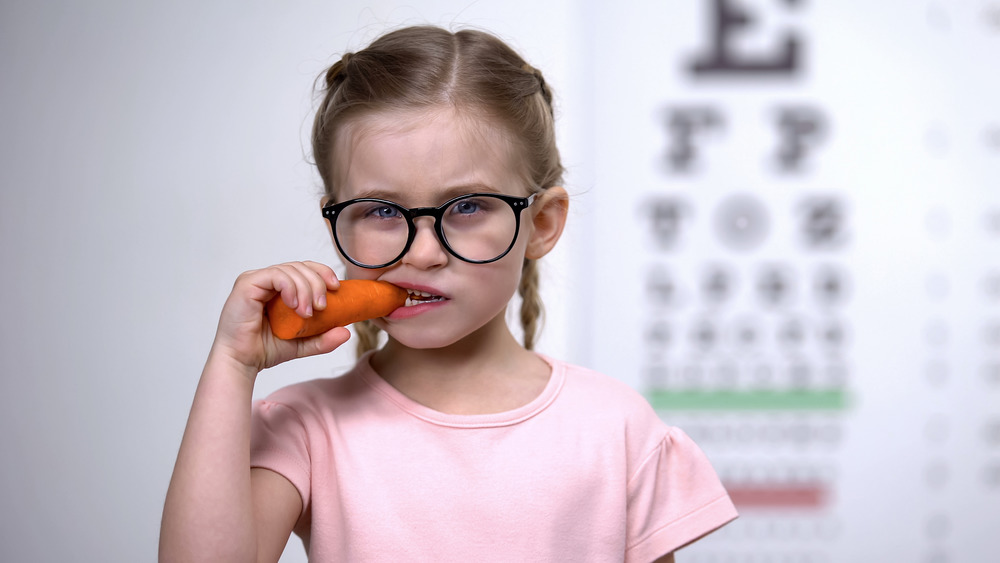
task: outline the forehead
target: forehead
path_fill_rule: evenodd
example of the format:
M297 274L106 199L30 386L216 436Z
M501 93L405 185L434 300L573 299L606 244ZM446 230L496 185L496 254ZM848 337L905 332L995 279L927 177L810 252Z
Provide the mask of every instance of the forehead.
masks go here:
M452 107L439 107L434 109L384 112L355 117L343 125L336 138L332 156L337 199L341 201L357 197L378 196L413 205L427 205L457 191L494 191L521 195L527 191L510 138L505 129L488 120L475 118Z

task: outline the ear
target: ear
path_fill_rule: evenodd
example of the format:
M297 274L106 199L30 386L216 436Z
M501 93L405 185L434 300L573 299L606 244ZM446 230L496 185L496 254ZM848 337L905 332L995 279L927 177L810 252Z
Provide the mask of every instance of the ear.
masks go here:
M534 210L532 217L532 229L531 236L526 249L525 257L531 259L539 259L551 251L559 239L565 226L568 214L569 198L568 194L562 186L554 186L541 191L532 206Z

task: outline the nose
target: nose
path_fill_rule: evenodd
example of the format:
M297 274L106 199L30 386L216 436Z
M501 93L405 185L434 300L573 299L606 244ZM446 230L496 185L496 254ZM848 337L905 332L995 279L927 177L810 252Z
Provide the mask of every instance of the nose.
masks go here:
M419 217L414 220L416 228L416 233L413 241L409 248L402 258L401 262L420 269L431 269L442 266L447 263L448 254L434 229L434 217Z

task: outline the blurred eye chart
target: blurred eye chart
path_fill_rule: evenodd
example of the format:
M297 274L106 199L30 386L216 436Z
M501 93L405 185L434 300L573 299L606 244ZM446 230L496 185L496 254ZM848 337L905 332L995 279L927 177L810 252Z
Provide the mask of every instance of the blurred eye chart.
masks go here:
M640 388L668 423L685 429L707 452L740 510L741 519L682 552L685 563L828 563L845 561L982 562L1000 560L1000 1L945 1L694 0L644 3L641 15L618 4L600 4L591 24L594 108L594 210L586 230L591 295L599 297L586 322L585 361Z

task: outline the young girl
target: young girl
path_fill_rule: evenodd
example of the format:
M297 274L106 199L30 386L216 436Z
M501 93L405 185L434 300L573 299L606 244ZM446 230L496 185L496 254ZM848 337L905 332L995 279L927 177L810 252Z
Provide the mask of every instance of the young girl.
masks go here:
M325 294L340 284L330 267L310 262L283 264L241 274L223 308L216 337L198 387L165 504L160 543L162 561L277 561L292 531L300 537L313 561L671 561L674 551L735 518L736 511L705 456L681 431L664 425L641 396L615 379L531 352L539 313L536 262L554 247L566 221L568 201L555 139L551 93L541 74L497 38L481 32L412 27L387 34L362 51L346 55L325 74L325 98L314 122L313 151L326 191L322 206L348 278L381 279L409 290L410 300L391 314L357 327L361 355L355 367L342 376L292 385L253 403L253 383L261 370L298 357L328 353L349 340L346 327L296 341L273 338L262 310L276 294L305 318L326 307ZM522 296L523 345L513 337L504 316L515 290Z

